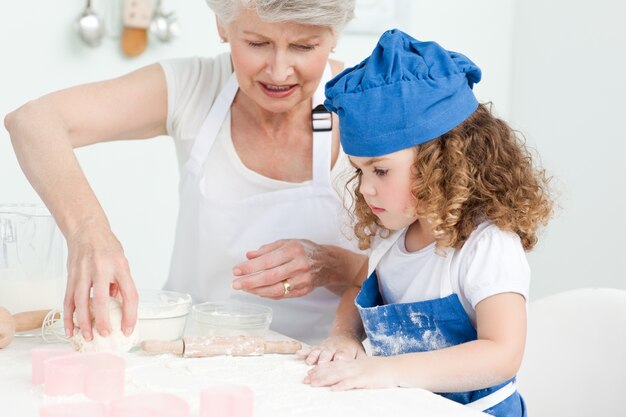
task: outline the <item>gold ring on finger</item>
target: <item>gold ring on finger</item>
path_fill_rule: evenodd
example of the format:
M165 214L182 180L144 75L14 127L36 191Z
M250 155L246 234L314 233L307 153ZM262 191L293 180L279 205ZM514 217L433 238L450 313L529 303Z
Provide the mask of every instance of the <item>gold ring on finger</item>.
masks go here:
M291 287L289 281L288 283L288 279L284 279L282 282L283 286L283 296L287 296L291 290Z

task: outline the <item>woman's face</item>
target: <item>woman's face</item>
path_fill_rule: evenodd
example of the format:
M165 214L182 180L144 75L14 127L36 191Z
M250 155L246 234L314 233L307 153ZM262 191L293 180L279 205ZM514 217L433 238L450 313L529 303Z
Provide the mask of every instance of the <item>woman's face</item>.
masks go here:
M233 21L224 26L218 21L219 34L230 43L233 64L239 84L240 89L259 106L268 111L277 113L286 112L292 109L299 103L312 97L323 74L330 51L335 45L335 37L330 28L326 27L298 24L293 22L269 23L261 20L254 9L243 9Z

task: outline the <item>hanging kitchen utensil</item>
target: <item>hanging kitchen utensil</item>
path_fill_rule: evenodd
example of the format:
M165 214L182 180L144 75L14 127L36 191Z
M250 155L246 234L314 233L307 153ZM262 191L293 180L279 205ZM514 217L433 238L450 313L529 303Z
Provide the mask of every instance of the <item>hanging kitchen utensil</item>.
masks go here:
M103 21L94 11L92 7L91 0L87 0L86 6L82 13L78 18L76 24L79 35L85 44L92 47L100 45L105 32Z
M123 11L123 24L124 28L122 33L121 44L122 51L129 57L134 57L139 55L144 51L147 46L148 41L147 30L150 25L154 8L152 0L124 0Z
M161 0L157 0L157 4L155 10L153 18L150 25L150 34L162 42L168 42L178 36L179 30L179 25L174 12L164 13Z
M103 19L105 23L105 29L107 37L114 39L119 39L121 35L122 29L122 13L123 5L121 0L110 0L112 1L107 1L107 5L103 14Z

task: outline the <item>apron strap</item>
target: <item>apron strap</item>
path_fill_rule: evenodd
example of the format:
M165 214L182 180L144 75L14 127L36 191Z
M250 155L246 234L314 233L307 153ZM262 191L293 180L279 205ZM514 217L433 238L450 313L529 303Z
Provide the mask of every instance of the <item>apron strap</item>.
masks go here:
M233 72L220 92L198 132L192 148L189 160L187 162L187 168L191 169L196 175L200 173L204 162L230 109L231 105L238 90L238 83L235 73Z
M312 164L313 168L312 177L312 183L314 187L330 187L330 175L332 151L332 115L323 106L325 95L325 85L332 77L330 65L327 63L322 77L312 99L313 151ZM235 73L233 72L220 92L198 132L190 153L190 157L186 164L186 168L199 175L205 160L226 118L239 87Z
M500 403L508 398L516 392L516 382L511 382L506 385L480 399L474 401L466 404L467 407L481 411L484 411L493 407Z
M384 256L393 246L402 235L405 229L401 229L395 231L390 234L390 236L380 242L380 244L373 249L369 257L368 264L368 272L367 277L369 277L375 270L377 266L380 261Z
M444 298L450 295L454 292L453 287L451 273L450 275L452 257L453 251L446 248L445 260L444 269L442 272L440 286L440 297ZM439 254L435 256L440 256Z
M325 97L325 84L333 77L330 66L327 62L323 75L317 88L312 98L312 111L311 115L313 136L312 183L313 187L329 187L331 183L330 176L332 152L332 115L323 105Z

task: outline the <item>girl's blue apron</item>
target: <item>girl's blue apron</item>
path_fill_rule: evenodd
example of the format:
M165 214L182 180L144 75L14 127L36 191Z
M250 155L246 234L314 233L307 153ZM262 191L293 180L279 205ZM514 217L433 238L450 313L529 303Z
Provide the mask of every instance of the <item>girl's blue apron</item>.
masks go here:
M453 293L449 273L442 271L441 298L418 302L395 304L385 304L379 290L379 282L374 269L383 256L403 233L395 232L393 236L383 242L372 254L370 261L370 274L356 298L355 303L358 309L374 355L385 356L397 355L405 353L430 351L464 343L477 339L477 334L457 295ZM503 383L489 388L469 392L439 393L444 397L498 417L526 417L526 409L524 400L516 390L515 377Z

